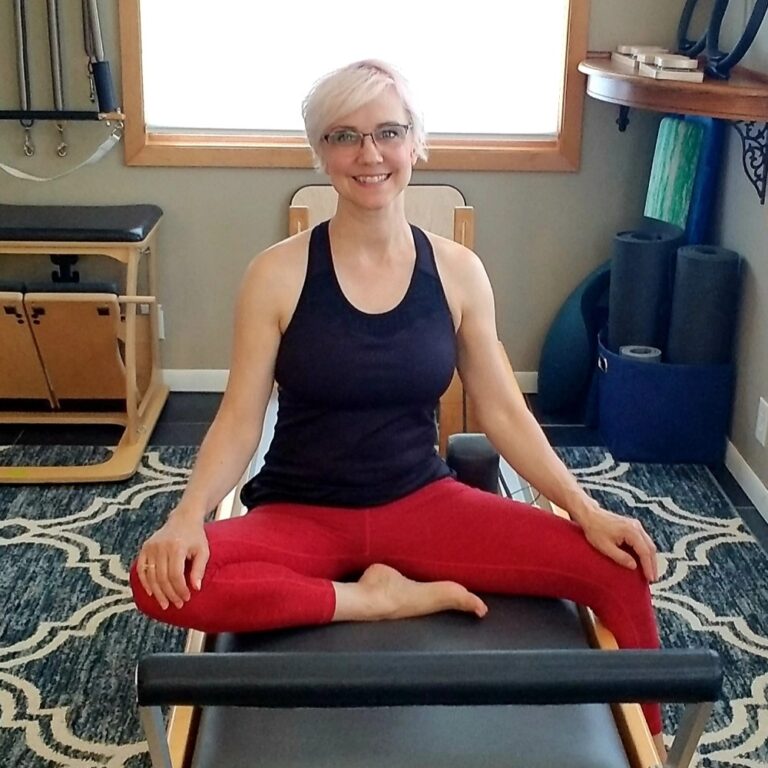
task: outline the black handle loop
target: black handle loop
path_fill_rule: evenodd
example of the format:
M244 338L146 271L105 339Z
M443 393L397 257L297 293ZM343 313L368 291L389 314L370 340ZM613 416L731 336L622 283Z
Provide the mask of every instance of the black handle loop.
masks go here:
M688 37L692 17L699 0L686 0L680 19L677 32L677 49L680 54L690 56L691 58L696 57L703 52L706 47L707 39L707 32L708 24L705 24L704 28L700 36L695 40ZM723 0L715 0L715 6L719 2ZM727 0L725 2L727 6Z
M707 65L705 70L708 75L720 79L728 79L730 71L743 57L753 42L768 10L768 0L757 0L753 8L749 19L743 33L731 52L724 52L719 49L719 40L722 24L728 5L728 0L718 0L710 20L706 36Z

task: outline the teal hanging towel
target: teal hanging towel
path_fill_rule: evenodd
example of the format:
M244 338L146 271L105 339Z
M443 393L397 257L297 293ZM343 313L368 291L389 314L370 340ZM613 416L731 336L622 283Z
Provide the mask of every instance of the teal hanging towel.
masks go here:
M644 214L649 217L667 222L686 230L701 151L704 139L704 129L700 124L675 117L664 117L660 123L649 182Z

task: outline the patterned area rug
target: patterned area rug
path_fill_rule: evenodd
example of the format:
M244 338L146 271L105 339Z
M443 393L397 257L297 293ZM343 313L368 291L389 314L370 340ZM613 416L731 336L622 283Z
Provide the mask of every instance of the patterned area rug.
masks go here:
M722 656L725 672L724 689L700 744L698 764L703 768L720 767L768 768L768 555L756 541L705 466L632 464L617 462L602 448L563 448L557 450L584 486L605 508L639 518L653 537L660 551L661 576L652 588L664 647L703 646L713 648ZM680 709L667 706L665 732L675 730Z
M2 765L30 768L70 767L147 768L149 764L134 704L134 672L136 659L145 652L182 649L185 633L146 620L133 609L127 585L127 570L140 542L161 523L183 489L196 448L150 448L137 475L124 483L70 486L0 486L0 753ZM605 507L640 518L660 547L663 572L654 589L664 646L711 646L723 656L726 673L725 687L700 746L700 767L768 768L768 559L703 466L633 465L615 462L602 448L563 448L559 452L591 494ZM52 464L62 451L75 461L100 460L99 450L72 448L0 448L0 463L18 463L17 451L24 450L24 463ZM680 709L667 707L667 730L675 729Z
M182 650L186 633L145 619L133 607L128 586L128 569L140 543L161 524L181 493L197 449L190 447L149 448L136 475L125 482L93 485L0 485L0 753L2 766L30 768L69 767L148 768L149 761L134 701L135 664L140 655L157 650ZM70 461L101 460L102 449L71 447L0 447L0 463L52 464L64 453Z

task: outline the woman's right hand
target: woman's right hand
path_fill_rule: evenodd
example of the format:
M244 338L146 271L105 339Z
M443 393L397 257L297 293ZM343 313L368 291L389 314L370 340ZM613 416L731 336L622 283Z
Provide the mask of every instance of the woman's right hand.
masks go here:
M209 555L209 547L202 520L197 516L186 515L180 508L176 508L165 524L144 543L137 558L137 574L142 585L149 596L155 598L164 611L171 604L180 609L191 597L190 586L199 591ZM190 562L188 581L184 573L189 560Z

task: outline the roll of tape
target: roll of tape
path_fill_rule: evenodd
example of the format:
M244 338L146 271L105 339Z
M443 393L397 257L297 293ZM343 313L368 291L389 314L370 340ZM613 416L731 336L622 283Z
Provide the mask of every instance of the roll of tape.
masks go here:
M624 357L628 357L640 362L645 362L660 363L662 354L660 349L655 347L635 345L625 345L620 347L620 355Z

